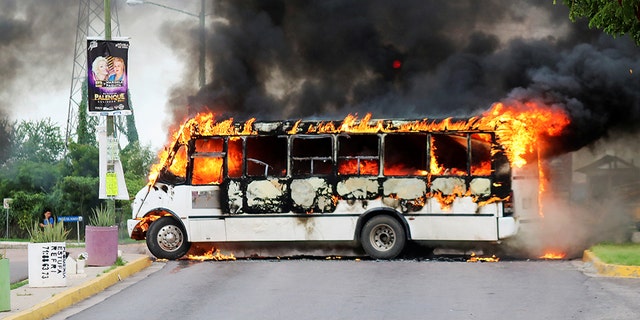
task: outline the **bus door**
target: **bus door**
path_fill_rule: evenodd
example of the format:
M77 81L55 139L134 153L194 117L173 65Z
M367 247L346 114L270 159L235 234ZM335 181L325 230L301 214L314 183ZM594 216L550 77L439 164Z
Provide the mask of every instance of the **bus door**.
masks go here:
M540 211L539 196L540 188L537 161L533 161L533 163L530 163L521 168L513 168L512 178L513 200L514 212L521 223L528 223L538 220L542 217Z
M222 241L226 239L224 222L221 218L221 198L220 185L223 180L223 166L225 157L224 138L220 137L208 137L206 138L200 138L193 141L193 151L191 155L192 160L191 167L191 184L188 196L190 200L190 207L188 211L190 238L193 241Z

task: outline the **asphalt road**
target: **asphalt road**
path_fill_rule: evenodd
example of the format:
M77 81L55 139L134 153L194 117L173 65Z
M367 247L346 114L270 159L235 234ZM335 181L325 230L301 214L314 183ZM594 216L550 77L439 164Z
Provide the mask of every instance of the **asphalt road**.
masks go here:
M535 319L635 319L640 312L640 279L619 279L599 277L584 269L581 261L509 261L474 263L458 261L402 260L389 261L353 260L305 260L248 260L213 262L177 261L155 262L148 273L114 291L100 294L84 305L53 318L84 319L149 319L153 318L218 319Z

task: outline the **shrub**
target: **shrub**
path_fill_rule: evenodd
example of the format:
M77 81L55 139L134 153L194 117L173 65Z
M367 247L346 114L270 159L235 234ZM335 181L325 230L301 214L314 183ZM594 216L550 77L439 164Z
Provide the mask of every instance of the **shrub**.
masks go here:
M35 243L58 242L62 242L66 241L69 230L65 229L63 223L56 223L52 225L47 225L41 228L38 223L34 223L32 228L28 231L30 235L31 242Z
M108 227L116 225L116 217L115 208L108 206L100 205L100 207L92 209L93 215L89 219L89 225L96 226Z

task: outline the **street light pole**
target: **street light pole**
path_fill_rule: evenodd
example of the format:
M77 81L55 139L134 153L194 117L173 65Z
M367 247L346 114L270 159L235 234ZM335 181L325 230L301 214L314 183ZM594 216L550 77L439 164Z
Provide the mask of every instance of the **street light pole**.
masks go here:
M110 0L104 0L104 10L105 32L105 40L109 41L111 38L111 4ZM107 115L107 129L106 127L108 137L112 137L114 133L114 124L113 120L114 120L112 115Z
M205 50L206 46L205 29L205 0L201 0L201 8L199 16L200 28L200 41L199 64L199 82L200 88L203 88L205 84Z
M110 41L111 39L111 0L104 0L104 7L105 29L105 40ZM114 135L115 131L114 116L110 114L106 116L106 124L107 144L110 144L112 140L115 140ZM107 164L107 168L106 173L115 172L114 164L113 160L108 153L106 162ZM115 211L115 200L111 197L107 201L107 207Z

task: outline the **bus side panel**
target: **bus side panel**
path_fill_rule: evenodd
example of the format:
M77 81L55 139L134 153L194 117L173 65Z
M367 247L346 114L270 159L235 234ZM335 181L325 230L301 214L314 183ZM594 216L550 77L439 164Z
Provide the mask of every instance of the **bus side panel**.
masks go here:
M190 218L188 224L189 233L188 235L189 241L194 242L205 242L226 241L226 237L225 223L223 219L209 218Z
M432 215L428 216L422 215L409 218L408 223L413 240L425 240L480 241L496 241L498 235L497 218L492 215L468 215Z
M332 241L353 240L357 220L357 216L332 216L326 215L319 217L293 217L288 215L276 216L265 216L254 215L245 217L229 217L225 219L227 235L227 241L290 241L319 240Z
M189 241L193 242L212 241L223 241L227 238L223 220L221 220L222 214L220 200L220 190L219 186L213 185L200 185L198 186L179 186L174 189L174 197L176 201L174 203L179 204L172 210L183 220Z

